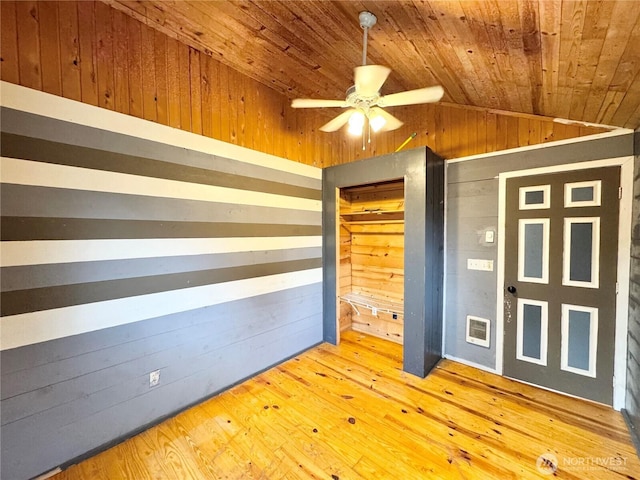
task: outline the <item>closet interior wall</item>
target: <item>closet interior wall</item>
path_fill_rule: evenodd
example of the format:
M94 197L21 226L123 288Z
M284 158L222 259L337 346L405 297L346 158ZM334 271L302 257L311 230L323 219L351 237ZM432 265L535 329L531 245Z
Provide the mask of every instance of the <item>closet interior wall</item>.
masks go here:
M340 252L339 294L341 299L339 308L340 330L351 329L403 344L404 323L403 314L404 300L404 179L389 181L340 189L339 202L339 228Z

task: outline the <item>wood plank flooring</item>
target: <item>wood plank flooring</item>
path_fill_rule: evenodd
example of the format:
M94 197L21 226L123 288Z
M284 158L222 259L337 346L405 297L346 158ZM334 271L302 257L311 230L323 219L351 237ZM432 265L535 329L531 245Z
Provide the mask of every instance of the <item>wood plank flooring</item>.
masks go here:
M402 346L348 330L337 347L325 343L238 386L55 476L55 480L88 479L315 479L339 480L354 479L538 479L554 472L556 479L640 479L640 465L621 415L610 408L547 392L444 359L425 380L401 371Z

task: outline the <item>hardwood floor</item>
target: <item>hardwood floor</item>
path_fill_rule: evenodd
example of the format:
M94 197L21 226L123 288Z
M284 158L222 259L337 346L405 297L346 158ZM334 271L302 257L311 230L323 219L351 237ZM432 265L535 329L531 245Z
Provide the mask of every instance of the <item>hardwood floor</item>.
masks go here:
M425 380L401 371L402 346L353 332L345 332L339 347L323 344L224 393L57 475L55 480L82 479L363 479L542 479L556 467L555 477L566 479L607 479L640 478L640 463L620 414L606 407L541 390L444 359Z

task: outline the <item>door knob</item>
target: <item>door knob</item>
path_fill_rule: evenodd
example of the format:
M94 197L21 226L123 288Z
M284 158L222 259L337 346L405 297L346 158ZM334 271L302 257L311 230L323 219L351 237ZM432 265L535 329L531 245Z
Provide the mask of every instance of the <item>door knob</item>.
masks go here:
M507 287L507 291L511 294L515 294L517 290L515 286L511 285Z

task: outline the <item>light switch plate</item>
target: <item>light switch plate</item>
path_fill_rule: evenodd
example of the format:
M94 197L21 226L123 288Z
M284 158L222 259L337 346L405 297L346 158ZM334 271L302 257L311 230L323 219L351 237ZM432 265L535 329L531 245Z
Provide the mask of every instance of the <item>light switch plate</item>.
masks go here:
M493 230L489 230L485 232L485 242L488 243L494 243L495 239L495 233Z
M467 259L467 269L470 270L489 271L493 271L493 260L477 259Z

